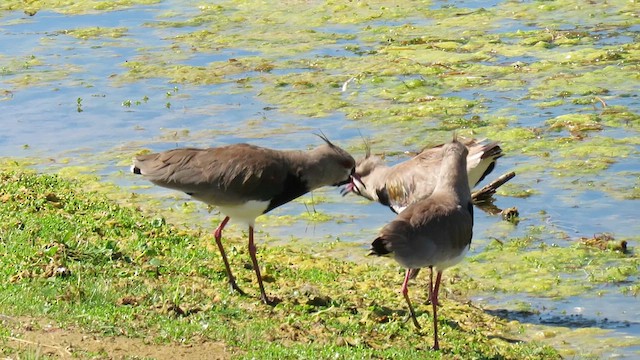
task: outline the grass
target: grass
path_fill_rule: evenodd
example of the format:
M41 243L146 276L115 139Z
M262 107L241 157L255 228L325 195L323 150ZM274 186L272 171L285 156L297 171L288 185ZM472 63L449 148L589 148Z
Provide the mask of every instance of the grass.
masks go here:
M229 294L223 267L210 235L202 231L176 228L161 218L129 205L120 205L98 191L83 191L83 182L22 170L0 172L0 342L3 356L11 358L56 358L56 352L47 353L41 344L43 339L27 341L29 334L43 333L47 326L66 332L109 341L127 341L127 358L139 358L146 347L166 346L174 351L184 345L195 349L211 349L206 345L221 344L222 358L404 358L547 359L560 357L554 349L534 342L515 341L518 326L457 300L445 298L439 319L442 352L432 352L431 317L424 292L426 276L412 287L422 331L417 332L406 318L405 304L398 292L402 274L396 264L353 263L326 256L320 246L304 250L290 246L259 246L259 255L268 294L282 300L275 307L265 306L260 301L244 238L225 238L225 244L239 284L249 295ZM108 357L113 349L83 349L80 342L68 352L75 358ZM455 284L446 283L445 288L455 293ZM149 357L168 358L170 353Z

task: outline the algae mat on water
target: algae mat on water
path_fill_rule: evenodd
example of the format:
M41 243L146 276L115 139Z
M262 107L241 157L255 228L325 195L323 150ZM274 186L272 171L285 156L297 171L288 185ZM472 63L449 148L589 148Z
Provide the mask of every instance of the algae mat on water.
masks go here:
M161 218L145 215L144 209L116 204L98 191L82 191L83 183L56 176L18 170L0 172L0 340L3 356L22 358L35 354L43 358L67 355L76 358L110 357L125 352L127 356L146 356L163 359L175 354L198 356L197 350L219 352L220 357L247 358L415 358L542 359L559 358L554 350L541 344L516 341L518 326L489 315L478 308L450 299L445 300L440 322L443 352L429 351L432 335L427 329L417 333L407 318L404 303L396 291L401 279L399 270L394 264L380 265L346 262L322 255L322 247L305 251L289 246L260 247L259 251L269 294L283 300L274 307L265 306L255 297L229 294L223 267L210 237L199 230L179 230ZM240 284L250 294L257 294L243 238L227 238L225 243ZM426 324L432 320L423 303L418 306L419 320ZM413 289L417 297L425 299L418 289L427 289L421 280ZM118 344L115 348L95 346L95 342ZM168 351L164 354L148 350L157 346Z
M0 59L6 94L37 86L74 87L80 77L85 88L110 88L143 86L158 80L190 91L200 97L223 92L247 93L284 115L298 115L315 118L319 128L326 117L344 117L353 126L368 129L378 150L402 151L408 146L423 146L455 129L466 135L485 136L501 142L509 156L518 156L519 170L562 178L570 174L605 183L624 181L620 186L604 188L609 193L626 199L637 198L637 173L606 172L614 163L638 154L640 122L638 94L640 54L637 1L619 0L593 4L570 0L515 2L499 0L486 5L473 2L406 1L310 2L266 2L218 1L214 3L194 3L186 1L122 1L30 2L31 11L63 13L70 17L108 13L114 10L149 11L152 15L130 26L65 28L46 34L30 53L3 54ZM70 55L59 59L57 46L77 51L90 49L97 59L109 47L127 49L113 73L96 75L88 65ZM146 100L119 100L123 107L150 110ZM0 11L22 10L23 2L9 1L0 5ZM158 100L168 110L180 100L168 91L166 99ZM571 190L582 191L580 182L556 180ZM133 99L148 99L149 94L143 92ZM154 33L152 38L141 38L141 33Z

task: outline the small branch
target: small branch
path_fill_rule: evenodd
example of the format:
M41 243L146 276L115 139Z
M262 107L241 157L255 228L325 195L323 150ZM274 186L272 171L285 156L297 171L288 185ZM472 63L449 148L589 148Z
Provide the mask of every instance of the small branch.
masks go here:
M595 96L594 99L600 102L602 106L603 110L604 109L607 107L607 103L601 98L597 96ZM595 108L595 105L594 106Z
M516 176L515 172L509 172L511 173L504 174L499 177L495 180L490 183L472 194L472 200L475 202L484 202L488 200L492 196L493 196L498 188Z

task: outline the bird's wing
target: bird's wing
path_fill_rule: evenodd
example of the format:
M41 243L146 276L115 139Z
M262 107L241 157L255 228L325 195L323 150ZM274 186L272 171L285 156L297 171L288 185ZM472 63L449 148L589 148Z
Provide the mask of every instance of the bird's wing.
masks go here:
M380 203L389 206L394 212L398 213L402 212L405 208L413 203L425 198L431 195L435 187L435 183L439 168L422 167L419 162L410 161L401 164L393 171L389 171L383 187L376 189L376 193Z
M140 173L157 185L182 191L191 194L206 192L217 192L221 195L232 196L239 193L246 198L256 200L267 200L282 191L287 174L286 167L278 156L276 151L245 144L237 144L229 146L206 149L177 149L155 154L139 156L135 161L135 166L140 169Z
M412 211L412 216L408 220L415 234L428 234L432 242L441 243L439 247L452 245L455 248L459 248L470 243L472 238L473 218L473 205L471 201L462 205L450 202L433 196L430 201L421 202L415 211ZM417 239L421 236L413 236Z

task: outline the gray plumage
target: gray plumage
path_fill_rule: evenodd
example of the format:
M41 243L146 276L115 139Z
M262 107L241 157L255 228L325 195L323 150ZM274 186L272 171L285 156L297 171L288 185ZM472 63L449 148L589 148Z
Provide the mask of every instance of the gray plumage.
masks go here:
M390 207L394 212L398 213L412 203L429 196L435 187L442 158L443 144L435 147L425 149L411 159L392 166L387 166L381 157L372 155L368 152L366 157L357 161L356 172L364 186L358 186L358 183L347 185L343 190L343 194L353 192L372 201L377 201ZM473 139L463 141L468 150L466 170L469 188L472 188L485 178L495 167L496 160L502 156L502 151L498 144L494 142L480 141ZM379 194L383 188L386 192L381 199Z
M355 166L355 161L347 152L331 143L326 137L320 136L326 143L309 151L282 151L246 144L237 144L205 149L183 148L135 157L132 172L143 176L156 185L184 192L195 199L218 207L226 216L214 232L216 241L224 262L229 281L232 289L242 293L235 281L228 263L221 241L222 231L230 218L240 220L249 226L249 250L257 277L263 302L269 303L265 293L255 253L255 246L253 240L253 229L256 217L290 201L312 190L329 185L339 186L350 182Z
M469 150L461 143L455 140L442 146L442 161L437 173L434 189L430 196L413 203L396 216L394 220L382 228L379 235L372 243L372 255L391 255L400 264L407 269L402 289L402 293L409 307L412 318L416 327L420 328L408 296L408 284L411 274L411 270L426 267L435 268L438 275L434 286L431 280L429 295L434 310L434 348L438 348L436 311L438 290L443 270L458 263L468 250L472 239L473 217L473 208L467 173L466 161ZM378 191L382 196L386 192L384 188Z
M185 192L196 199L212 205L223 206L231 206L250 200L271 202L263 212L267 212L312 190L329 185L341 185L347 182L355 164L354 159L344 150L328 142L310 151L282 151L246 144L236 144L214 148L203 149L183 148L152 154L138 156L134 161L133 172L160 186Z

